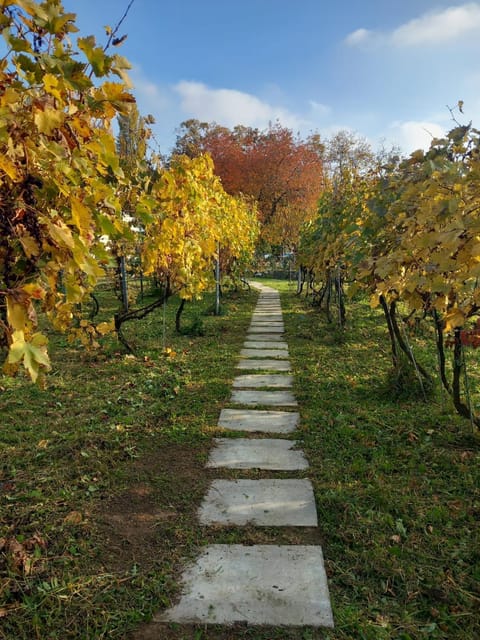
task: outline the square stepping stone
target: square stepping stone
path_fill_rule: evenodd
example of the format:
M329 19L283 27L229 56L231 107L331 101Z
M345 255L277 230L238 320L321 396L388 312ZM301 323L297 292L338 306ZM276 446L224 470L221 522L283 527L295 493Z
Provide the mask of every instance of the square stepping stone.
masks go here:
M258 303L253 313L262 312L271 312L280 313L282 312L281 305L279 304L265 302L265 303Z
M264 387L281 388L290 388L293 384L293 378L291 375L275 374L245 374L247 375L238 376L233 380L233 388L260 388Z
M298 427L299 421L299 414L296 412L290 412L274 410L225 409L222 409L217 426L234 431L259 432L267 433L286 434L293 432Z
M252 326L259 327L268 327L283 328L285 324L281 321L270 321L256 320L252 320L250 327L254 327Z
M263 341L267 341L271 343L278 343L283 344L283 332L271 333L267 333L263 332L259 333L255 331L249 331L246 339L255 341L259 340Z
M274 391L250 390L237 389L232 392L230 402L233 403L247 405L254 405L259 406L263 405L268 406L275 406L294 407L298 404L291 391L284 390Z
M276 327L268 326L264 327L250 326L247 331L247 333L253 335L257 333L283 333L284 331L283 327Z
M283 317L281 313L276 314L266 313L262 313L254 312L252 316L252 322L283 322Z
M188 566L182 576L183 588L180 600L175 606L155 617L156 621L169 621L184 624L223 624L246 623L251 625L328 627L333 629L334 624L322 551L320 546L306 545L259 545L215 544L205 547L199 558Z
M288 350L282 349L284 350L277 349L273 347L269 349L255 349L243 348L240 352L240 356L247 358L275 358L288 359L289 355Z
M291 369L290 363L286 360L274 359L241 359L237 366L238 369L249 370L260 370L283 371L290 371Z
M204 525L216 524L231 525L280 526L318 526L316 506L311 481L304 479L262 479L258 480L242 479L240 480L214 480L211 485L199 509L198 514L200 523Z
M286 350L288 349L287 343L279 340L273 345L271 341L267 341L247 340L244 344L244 348L251 349L272 349L270 348Z
M294 449L296 443L290 440L265 438L264 439L228 438L215 438L214 442L216 446L212 449L206 466L210 468L255 469L282 470L286 471L307 469L309 465L302 451Z

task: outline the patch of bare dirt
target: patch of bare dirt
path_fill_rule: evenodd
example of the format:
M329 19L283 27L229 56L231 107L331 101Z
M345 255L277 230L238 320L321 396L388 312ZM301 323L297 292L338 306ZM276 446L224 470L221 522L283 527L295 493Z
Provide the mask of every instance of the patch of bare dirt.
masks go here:
M202 480L203 466L199 459L198 447L171 445L158 448L155 452L134 462L131 469L132 484L124 491L105 500L96 512L97 531L101 540L102 562L106 569L113 572L125 572L130 570L133 565L139 565L143 571L161 563L177 542L173 525L181 518L184 522L193 521L197 507L207 483L207 479Z

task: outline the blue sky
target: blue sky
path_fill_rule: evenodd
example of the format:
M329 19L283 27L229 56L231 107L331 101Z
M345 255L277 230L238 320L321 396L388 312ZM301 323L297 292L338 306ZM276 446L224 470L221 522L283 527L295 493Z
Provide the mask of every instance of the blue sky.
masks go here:
M317 131L326 138L339 129L349 129L367 138L375 148L383 141L387 147L396 143L406 152L428 144L432 135L439 135L453 124L447 107L465 101L463 121L479 126L480 90L480 2L457 2L453 0L226 0L135 0L119 34L128 33L128 38L118 51L132 63L131 77L141 113L151 113L157 121L154 130L162 152L167 153L175 139L175 130L184 119L196 118L229 126L240 124L262 128L277 120L302 135ZM105 42L103 25L115 26L128 4L128 0L64 0L65 9L76 13L82 35L93 33Z

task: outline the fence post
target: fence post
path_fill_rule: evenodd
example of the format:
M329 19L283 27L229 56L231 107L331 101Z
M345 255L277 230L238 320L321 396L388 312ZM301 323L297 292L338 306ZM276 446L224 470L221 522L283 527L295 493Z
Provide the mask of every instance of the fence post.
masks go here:
M122 302L124 311L127 312L129 307L128 298L128 287L126 273L126 267L125 256L122 255L120 258L120 274L121 286Z
M217 242L217 254L215 270L216 288L215 314L217 317L220 313L220 246Z

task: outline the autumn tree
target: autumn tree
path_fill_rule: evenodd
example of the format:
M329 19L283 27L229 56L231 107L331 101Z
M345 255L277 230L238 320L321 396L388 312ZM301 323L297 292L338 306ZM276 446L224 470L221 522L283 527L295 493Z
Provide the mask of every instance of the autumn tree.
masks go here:
M290 248L297 247L300 225L314 213L323 185L323 146L316 135L304 140L294 135L292 131L276 123L264 131L239 125L231 130L216 124L202 123L196 120L189 120L181 124L174 152L194 155L203 152L209 152L213 159L216 173L221 179L225 190L231 194L243 193L257 200L263 238L270 243Z

